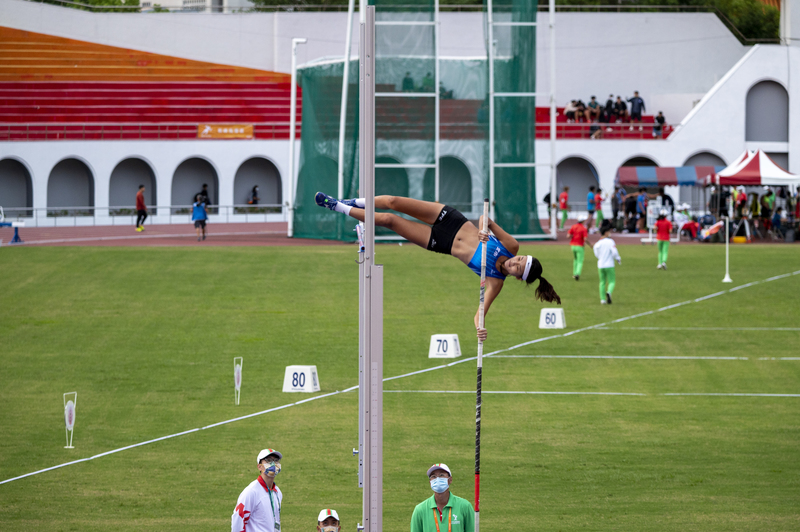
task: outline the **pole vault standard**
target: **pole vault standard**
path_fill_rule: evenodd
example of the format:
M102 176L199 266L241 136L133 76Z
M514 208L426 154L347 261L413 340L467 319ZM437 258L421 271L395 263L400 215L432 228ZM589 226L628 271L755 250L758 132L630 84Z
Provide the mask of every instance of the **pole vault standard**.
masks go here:
M359 314L359 456L361 484L363 488L362 509L363 524L358 525L359 529L368 532L382 532L382 430L383 330L383 267L374 261L375 241L375 59L375 6L367 6L365 20L361 25L359 58L360 68L360 97L359 151L360 193L365 198L364 251L360 253L359 282L360 309Z
M475 532L479 532L480 490L480 446L482 394L482 369L483 341L479 339L477 354L477 377L476 400L476 428L475 453ZM484 329L484 309L486 274L487 244L482 245L481 264L481 276L480 291L479 314L479 328ZM489 199L484 199L483 220L483 224L482 231L488 232Z

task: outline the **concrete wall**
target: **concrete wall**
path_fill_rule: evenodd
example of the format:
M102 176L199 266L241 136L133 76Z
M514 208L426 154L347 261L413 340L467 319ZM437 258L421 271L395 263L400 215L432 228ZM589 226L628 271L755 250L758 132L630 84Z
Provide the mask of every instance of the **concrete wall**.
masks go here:
M588 99L592 94L602 101L611 93L628 97L638 89L652 115L661 109L671 124L680 121L692 107L747 51L712 13L558 13L556 21L557 98L560 106L574 98ZM298 47L298 63L344 55L347 13L290 13L286 12L235 14L187 13L136 14L94 13L18 0L0 0L1 24L9 27L87 41L198 60L289 73L292 37L308 37L309 43ZM440 52L441 57L486 57L483 13L441 13ZM537 79L539 92L549 92L549 36L548 15L540 12L537 36ZM351 55L357 55L359 35L357 14L353 28Z
M43 209L48 206L87 206L88 191L85 177L80 188L68 185L82 176L89 175L93 177L94 204L101 219L96 223L113 223L107 219L109 206L134 208L135 202L135 190L141 182L140 176L127 179L120 190L115 178L113 194L111 175L121 162L134 158L146 164L152 170L155 186L148 189L157 193L159 205L188 205L192 194L199 191L203 182L208 182L211 189L215 184L205 175L185 171L193 169L199 159L217 175L218 191L212 191L213 202L223 205L234 205L234 178L243 164L255 157L264 159L274 167L278 179L282 181L287 172L288 158L288 141L231 141L198 140L192 141L70 141L36 142L0 142L0 160L11 158L21 163L30 173L32 185L32 206L36 209ZM150 221L154 223L170 222L168 209L161 209ZM287 185L282 182L280 188L282 195L277 202L284 203L287 199ZM54 170L68 178L50 182L50 177ZM270 222L284 220L282 213L269 215ZM86 173L79 175L77 164L85 165ZM64 173L64 162L69 164L68 172ZM177 189L172 184L178 173ZM189 164L178 170L186 160ZM177 190L177 198L173 194L173 190Z

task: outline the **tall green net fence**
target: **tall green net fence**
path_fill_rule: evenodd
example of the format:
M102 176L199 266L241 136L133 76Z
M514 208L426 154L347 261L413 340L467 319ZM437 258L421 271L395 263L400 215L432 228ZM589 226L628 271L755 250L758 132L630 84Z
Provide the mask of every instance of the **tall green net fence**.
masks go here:
M376 7L376 192L442 202L458 209L473 221L481 215L483 198L489 195L489 72L487 60L439 58L438 87L436 81L436 37L433 1L372 0ZM300 68L298 77L303 93L303 107L299 173L295 206L295 237L354 241L354 220L315 206L314 195L319 190L335 196L338 186L337 173L343 64L341 59L308 64ZM540 234L535 201L535 174L533 169L503 168L496 173L496 214L501 226L516 234ZM535 107L533 98L497 98L495 155L498 162L534 162ZM496 35L495 61L496 91L535 91L535 34L529 26L520 31L514 25ZM358 197L358 63L350 61L344 160L343 196ZM535 8L525 10L525 2L508 2L494 7L494 12L510 20L535 20ZM438 188L436 170L436 93L439 97ZM387 238L395 235L379 227L375 236Z

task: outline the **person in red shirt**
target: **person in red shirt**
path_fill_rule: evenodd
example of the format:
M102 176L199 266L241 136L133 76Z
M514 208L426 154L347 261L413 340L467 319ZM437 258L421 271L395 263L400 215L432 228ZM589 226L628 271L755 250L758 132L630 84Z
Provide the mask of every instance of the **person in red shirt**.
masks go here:
M658 264L657 269L667 270L667 264L668 250L670 243L670 235L672 228L672 224L666 217L668 213L666 209L662 209L656 222L658 253Z
M578 215L578 222L569 228L568 235L571 237L570 244L573 256L573 278L578 281L581 274L584 258L584 246L588 235L588 231L584 224L588 218L585 214Z
M559 196L559 208L561 211L561 220L559 228L561 230L563 230L567 220L568 214L568 195L569 187L564 185L563 191Z
M697 236L699 228L699 224L696 215L690 221L683 224L680 231L688 231L691 238L693 240L697 239Z
M139 187L138 191L136 195L136 208L137 212L136 229L137 232L141 232L144 231L143 223L148 216L147 209L144 197L145 185L141 184Z

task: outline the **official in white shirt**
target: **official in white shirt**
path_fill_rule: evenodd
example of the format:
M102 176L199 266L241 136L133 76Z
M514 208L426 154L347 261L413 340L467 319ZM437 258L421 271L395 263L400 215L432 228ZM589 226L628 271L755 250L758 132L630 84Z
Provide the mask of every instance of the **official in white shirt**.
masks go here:
M612 224L608 220L604 220L600 230L602 238L596 242L593 247L593 251L598 260L598 270L600 281L599 288L601 304L612 304L612 295L615 285L615 270L614 263L615 259L621 266L621 259L616 247L615 241L608 236L612 228Z
M281 520L282 492L274 482L275 476L281 471L281 464L282 454L274 449L264 449L257 454L257 467L260 474L257 479L249 484L240 495L231 518L231 532L280 532Z

